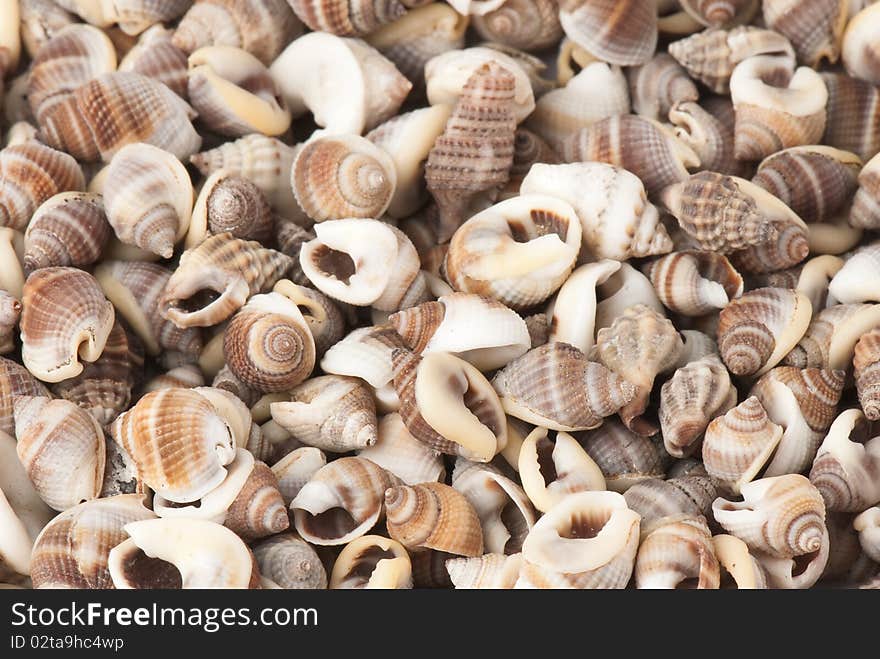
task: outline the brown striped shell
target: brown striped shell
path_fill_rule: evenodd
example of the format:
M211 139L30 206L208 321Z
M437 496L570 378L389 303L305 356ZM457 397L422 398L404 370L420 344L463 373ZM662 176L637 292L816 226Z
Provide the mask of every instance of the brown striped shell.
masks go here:
M0 431L10 435L14 434L13 400L18 396L36 396L47 397L51 396L50 391L24 367L15 361L0 356Z
M561 158L544 139L529 129L518 127L515 134L513 162L511 166L509 179L500 197L502 199L509 198L519 193L522 180L528 173L531 167L536 163L557 164L561 162Z
M522 558L521 553L509 555L494 553L488 553L478 557L463 557L447 559L445 565L453 584L456 589L512 589L518 579Z
M652 3L645 3L638 0L625 0L619 3L612 0L562 0L559 4L561 25L567 37L597 57L609 63L628 66L643 64L651 58L657 44L657 12Z
M672 476L672 469L668 480L655 479L645 480L631 487L623 494L628 506L642 516L643 528L647 528L662 518L679 515L697 516L709 514L713 500L718 496L717 486L699 465L700 473L691 473L686 475Z
M684 251L670 254L653 261L644 268L645 273L649 278L663 304L674 312L689 316L699 316L725 307L730 301L743 293L743 279L724 255L709 251Z
M482 39L527 51L539 51L557 44L563 34L559 19L559 9L556 0L508 0L498 8L481 15L477 15L472 18L473 26Z
M601 470L604 476L606 487L610 490L622 493L640 481L664 476L666 456L660 443L641 436L629 430L620 422L612 417L604 421L602 425L593 430L574 434L584 449Z
M182 98L187 99L187 55L172 42L173 32L158 23L142 33L137 44L120 60L118 70L135 72L163 83Z
M680 103L698 101L699 93L696 86L682 66L669 53L658 53L645 65L626 69L633 109L636 114L658 121L665 121L672 107Z
M802 338L783 360L784 364L801 368L817 368L847 370L853 358L854 348L861 335L880 324L880 305L854 304L829 306L814 317Z
M720 584L720 567L713 548L711 533L704 518L687 516L680 518L674 518L657 526L646 535L640 543L634 570L636 589L717 589Z
M846 71L853 77L867 81L874 85L880 84L880 66L878 66L878 49L876 28L878 18L880 18L880 8L868 5L852 17L847 24L842 43L841 57Z
M327 373L360 377L377 389L389 385L393 377L392 356L394 349L406 347L400 336L391 326L372 326L353 330L340 341L328 349L321 361L321 368Z
M849 218L849 222L852 226L867 229L875 229L880 227L880 156L874 156L865 165L858 174L858 189L855 195Z
M20 35L22 44L32 58L36 55L40 47L59 31L65 27L76 22L75 17L68 11L60 6L52 0L25 0L19 3L20 17Z
M24 269L28 273L39 268L55 266L88 266L99 259L112 231L105 214L101 196L89 193L75 192L64 192L55 195L43 203L33 215L25 233Z
M838 72L823 72L821 75L828 91L828 99L826 108L827 120L824 134L821 141L824 144L855 153L866 161L873 157L880 149L880 90L868 82Z
M283 279L276 283L272 291L282 294L298 306L314 338L317 356L319 357L343 337L346 327L346 320L338 305L331 299L319 291L303 286L298 285L287 279Z
M294 262L287 275L288 279L298 286L309 286L310 282L303 272L299 262L299 255L303 245L317 236L313 230L300 226L293 222L278 218L275 224L275 238L279 251L293 258Z
M326 571L314 549L294 533L285 533L265 539L253 545L252 549L259 568L264 589L266 580L283 589L307 590L316 589L326 589L328 580Z
M844 29L848 16L848 3L843 0L766 0L762 3L764 21L767 27L790 39L799 60L812 67L817 67L823 59L833 64L839 59Z
M275 219L267 198L257 185L248 179L240 176L224 174L215 177L212 185L205 184L199 198L205 193L204 207L207 229L214 234L228 232L237 238L268 243L274 233ZM197 202L193 212L195 221L195 214L200 206Z
M314 31L322 31L341 36L361 36L369 34L384 25L394 21L407 13L404 5L398 0L290 0L289 4L298 18Z
M701 167L707 170L729 175L742 175L744 169L743 164L734 158L734 125L732 104L727 97L716 97L705 100L703 105L687 101L674 105L669 111L669 122L674 125L675 135L695 152L701 163ZM725 114L730 114L730 123L725 120Z
M855 383L857 388L860 403L866 417L873 421L880 419L880 328L876 328L863 334L855 345L853 362Z

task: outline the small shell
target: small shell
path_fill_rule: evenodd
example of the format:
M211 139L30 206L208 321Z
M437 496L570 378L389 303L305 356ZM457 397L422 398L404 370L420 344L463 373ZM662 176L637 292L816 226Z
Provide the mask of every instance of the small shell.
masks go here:
M25 368L15 361L0 356L0 432L8 434L14 434L14 424L13 401L16 396L33 396L50 397L51 395L48 389Z
M880 244L870 244L859 249L847 259L844 265L835 275L831 281L828 288L829 295L839 302L846 304L880 301L880 297L877 293L877 285L880 280Z
M329 463L317 471L296 496L290 507L294 515L297 532L308 542L318 545L341 545L363 535L372 528L385 512L384 497L386 490L399 484L397 477L368 460L357 457L343 457Z
M390 536L409 549L427 548L463 556L480 556L483 552L483 540L479 516L464 495L447 485L439 483L426 483L414 486L403 485L389 488L385 493L385 506L387 510L387 526Z
M742 540L731 535L722 534L713 536L712 541L714 552L720 566L721 588L733 587L737 589L768 589L767 578L762 566L750 552L748 547Z
M664 313L664 308L657 296L656 291L647 277L627 262L622 262L618 270L605 281L598 286L598 293L599 301L596 307L595 322L595 327L600 329L611 325L615 319L629 307L635 304L642 304L662 314Z
M804 589L812 587L822 575L828 561L830 549L830 539L826 529L820 541L819 547L815 551L793 557L777 557L761 552L755 552L755 556L766 575L769 588L776 589Z
M719 498L714 501L712 507L716 521L730 533L746 542L750 548L781 558L788 558L818 551L821 547L827 531L825 527L825 506L819 491L803 476L795 474L757 480L742 486L743 502L732 502Z
M0 288L0 354L11 352L14 350L14 338L15 329L18 323L22 308L21 302L16 298Z
M24 265L27 272L50 266L88 266L98 260L112 232L105 214L101 196L89 193L73 192L64 192L55 195L42 204L33 215L25 233L25 244Z
M688 177L688 168L698 167L700 160L692 149L676 137L671 129L636 115L621 115L603 119L566 137L560 150L566 162L597 161L621 167L641 178L649 196L654 195L667 186L683 181Z
M510 415L547 428L569 432L594 428L601 424L603 417L610 416L633 400L637 392L637 387L600 364L588 361L586 355L576 348L564 343L551 343L533 349L510 363L494 377L493 385L498 393L505 411Z
M622 495L612 492L581 492L567 497L541 518L531 530L523 546L521 570L515 588L624 589L630 580L638 548L640 519L638 513L629 509Z
M719 113L720 108L726 108L733 119L733 105L727 97L717 97L713 99L707 99L704 103L705 107L693 102L679 102L671 108L668 116L670 123L674 125L674 134L696 153L703 169L729 175L742 175L744 165L734 157L734 125L732 119L729 125Z
M827 118L825 132L821 143L858 154L865 162L873 157L880 149L880 90L870 83L841 73L825 72L821 74L828 91L828 100L826 108Z
M560 9L559 20L566 35L573 41L594 55L609 63L627 66L645 64L653 55L657 42L657 14L654 3L645 3L638 0L625 0L618 2L607 0L594 1L572 0L562 0L559 4Z
M646 64L628 69L627 74L633 110L638 115L658 121L665 121L672 107L680 103L698 101L699 93L696 86L682 66L669 53L658 53Z
M665 453L659 443L632 432L614 418L608 419L598 428L582 433L577 433L576 437L587 453L602 471L607 489L622 493L640 481L657 478L663 478L665 471Z
M731 255L731 261L739 270L749 273L757 273L772 272L793 267L802 262L810 251L822 253L821 249L815 245L820 241L817 237L817 228L829 225L816 224L807 225L791 212L789 219L778 218L771 221L773 237L768 241L741 250ZM780 210L787 209L783 204L779 204Z
M379 389L390 383L393 377L392 354L395 349L405 347L403 340L391 326L374 326L355 329L328 350L321 361L321 367L324 372L342 375L349 375L362 378L375 388Z
M644 272L650 279L661 301L672 311L689 316L700 316L725 307L730 300L740 296L743 291L743 279L723 255L709 251L685 251L670 254L652 262L644 268Z
M849 217L849 222L852 226L867 229L875 229L880 228L880 154L870 159L862 169L858 176L858 189L853 199L853 203Z
M636 587L640 589L717 589L720 584L720 566L715 556L711 534L704 518L700 517L683 517L658 526L644 537L640 544L634 571Z
M670 455L680 458L691 454L698 448L700 439L712 420L725 413L737 404L737 392L730 380L728 372L716 354L710 354L679 368L661 388L659 411L659 420L665 448Z
M758 0L683 0L679 4L692 17L701 24L711 28L722 28L737 24L747 23L751 21L758 9L759 4Z
M880 556L880 506L875 506L864 511L855 518L853 524L854 529L859 532L859 538L863 551L876 562Z
M473 18L473 26L482 39L527 51L539 51L557 44L563 34L558 15L558 6L555 0L508 0L498 8Z
M373 32L382 26L399 18L405 14L407 8L398 0L381 0L377 2L372 0L290 0L289 4L299 19L314 31L321 31L341 36L363 36Z
M654 527L655 523L665 518L684 515L689 516L709 515L712 504L718 493L716 486L710 477L704 474L692 474L672 477L665 481L658 479L645 480L631 487L623 494L628 506L642 516L643 530Z
M522 559L521 553L509 555L494 553L488 553L478 557L448 559L445 564L455 589L513 589L518 578Z
M854 348L854 376L860 402L866 417L873 421L880 419L880 328L876 328L862 334Z
M576 269L568 278L547 310L550 317L547 340L537 344L533 343L532 347L548 342L561 342L570 344L587 354L593 346L595 337L596 299L596 286L605 282L621 267L619 262L607 259L593 263L588 263Z
M322 451L313 447L301 447L292 451L276 462L271 468L278 481L278 485L284 501L288 506L295 499L299 492L314 475L320 469L327 463L326 457Z
M262 242L268 242L274 233L275 219L268 201L259 187L247 178L229 174L224 170L219 170L209 176L203 185L193 208L193 213L185 243L187 247L195 246L204 240L208 234L230 233L237 238Z
M63 28L76 22L75 17L52 0L23 0L17 3L20 12L20 35L22 43L30 57L35 57L40 47L59 32ZM13 20L12 26L16 25Z
M880 50L877 43L877 23L880 18L880 8L869 5L850 19L843 37L842 52L842 61L848 73L853 77L864 80L874 85L880 84L880 66L876 63L880 57Z
M172 31L158 24L144 31L136 44L119 63L118 70L135 72L163 83L182 98L187 99L187 55L172 42Z
M783 360L784 364L801 368L815 368L847 370L852 361L856 343L862 335L880 324L880 305L850 304L831 306L821 311L814 317L802 338Z
M275 585L283 589L324 590L327 586L327 576L326 571L314 549L307 543L291 532L263 540L253 546L253 551L262 579L271 581Z
M409 485L441 480L445 472L442 456L425 444L417 440L407 429L400 415L396 413L390 413L378 420L378 437L376 443L358 452L359 456L368 459L397 476L405 483Z
M847 7L848 3L844 0L766 0L762 3L764 21L767 27L778 32L791 40L799 60L812 67L816 67L825 58L830 63L836 62L840 54L842 39L848 16Z
M558 164L561 160L557 153L540 137L535 133L525 128L518 127L516 131L514 142L514 157L507 183L499 196L501 200L513 197L519 194L522 181L533 165L537 163Z
M406 548L397 541L375 535L367 535L356 539L345 546L334 563L329 588L334 589L408 589L412 587L412 567Z

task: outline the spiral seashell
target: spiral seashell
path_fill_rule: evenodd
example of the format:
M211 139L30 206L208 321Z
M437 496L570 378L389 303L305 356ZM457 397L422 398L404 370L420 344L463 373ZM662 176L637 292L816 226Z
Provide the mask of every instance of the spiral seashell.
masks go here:
M328 350L321 361L321 367L324 372L359 377L363 379L376 389L380 389L391 382L393 377L392 356L394 349L406 347L403 340L391 326L374 326L355 329Z
M855 194L848 221L852 226L867 229L875 229L880 228L880 156L874 156L867 162L858 175L858 189Z
M672 469L668 480L653 479L645 480L630 487L624 494L627 505L642 517L643 530L654 528L665 518L673 518L683 516L697 516L709 514L712 504L718 493L715 482L700 468L704 472L678 476L672 476Z
M720 534L712 537L713 550L720 567L720 589L733 588L745 590L762 590L768 588L766 573L760 563L750 552L748 546L741 540L732 535Z
M566 162L596 161L603 162L623 168L636 175L643 183L650 197L668 186L688 179L688 168L697 167L701 162L692 149L676 137L671 129L636 115L621 115L603 119L566 137L560 150Z
M827 120L822 143L844 150L854 152L866 161L873 157L880 149L880 124L878 118L880 111L880 90L866 81L851 77L843 73L823 72L821 75L826 85L828 93L828 100L826 108Z
M618 270L603 283L599 283L598 290L599 301L596 307L595 324L597 328L609 327L617 317L623 313L628 307L637 304L642 304L663 315L664 308L657 296L656 292L649 279L638 270L628 263L622 262Z
M8 146L0 151L0 227L8 227L20 231L27 227L38 207L55 195L63 192L85 190L85 181L81 168L71 156L34 141Z
M10 21L11 27L20 24L20 29L15 28L16 34L20 31L21 43L29 55L34 58L42 45L49 40L65 27L77 22L72 14L52 0L23 0L14 4L20 10L20 21ZM11 35L1 40L16 39L16 36ZM13 47L9 52L15 52Z
M109 553L108 566L113 585L118 589L170 588L185 589L221 588L231 589L258 588L260 581L260 575L253 555L244 542L230 530L216 523L204 520L159 518L126 523L123 528L130 537L114 547Z
M412 566L406 548L397 541L375 535L367 535L356 539L345 546L334 563L329 588L334 589L412 589Z
M736 405L737 392L730 380L728 372L716 354L711 354L678 368L670 379L661 388L659 411L659 420L664 446L669 454L677 458L686 457L697 449L701 438L712 420L729 411Z
M593 430L582 433L576 433L576 438L590 457L602 471L607 489L622 493L637 483L651 478L663 478L665 471L664 461L666 457L660 444L632 432L615 419L607 419L602 425Z
M361 0L291 0L289 4L298 18L314 31L321 31L341 36L363 36L371 33L386 24L394 21L406 13L406 7L398 0L383 0L376 2Z
M19 396L50 397L51 395L48 389L25 368L16 362L0 356L0 432L8 434L14 434L14 423L13 402L14 398Z
M181 255L178 267L167 282L159 303L163 315L179 328L211 326L228 318L243 305L249 296L269 289L281 278L292 263L292 259L277 251L265 248L255 241L245 241L235 238L229 233L222 233L208 238L196 247L187 250Z
M803 476L796 474L759 479L741 486L744 502L731 502L721 498L716 499L712 506L716 521L730 533L744 541L751 548L779 558L788 558L818 551L827 532L825 525L825 506L819 491Z
M363 535L372 528L385 512L384 493L399 483L397 477L368 460L357 457L343 457L329 463L317 471L296 496L290 507L294 514L296 529L302 538L314 545L341 545Z
M476 462L489 462L506 443L506 423L499 399L489 382L474 366L448 353L436 352L420 357L404 349L395 349L392 355L394 374L392 383L400 401L400 415L412 436L438 452L461 456Z
M400 415L396 413L390 413L378 420L377 441L358 452L359 456L368 459L394 474L409 486L426 482L442 480L445 470L442 458L439 454L410 434Z
M264 589L268 580L275 587L284 589L307 590L325 589L328 581L326 571L314 549L307 543L292 533L286 533L262 540L251 547L259 569Z
M880 419L880 329L875 328L864 333L859 339L854 348L854 377L860 403L866 417L872 421Z
M161 82L182 98L187 99L187 55L172 42L173 32L161 25L154 25L142 33L136 45L119 62L118 71L130 71Z
M830 539L826 528L818 549L812 552L798 556L782 558L756 551L755 556L765 573L767 579L768 587L772 589L804 589L812 587L822 575L826 567L830 551Z
M734 124L729 125L717 114L720 107L727 105L732 117L733 109L729 99L722 97L716 99L706 99L704 107L694 102L680 102L671 107L668 114L668 119L674 126L674 134L690 148L694 151L700 161L702 168L722 174L740 176L743 172L743 164L734 158Z
M564 343L550 343L533 349L510 363L495 376L493 383L506 413L523 420L546 428L568 432L595 428L601 424L603 418L615 413L633 400L637 392L637 387L600 364L588 361L586 355L576 348Z
M725 307L729 301L741 295L743 291L743 279L723 255L708 251L684 251L671 254L660 258L645 266L644 270L665 306L675 312L690 316L699 316Z
M801 368L817 368L846 370L853 359L855 345L863 334L880 324L880 305L850 304L829 306L814 317L802 338L783 360L784 364Z
M679 519L673 519L654 528L641 541L636 559L634 573L636 587L640 589L718 589L720 584L720 566L714 552L711 534L704 518L686 516Z
M666 120L672 107L679 103L698 101L699 95L696 86L682 66L669 53L658 53L648 63L626 70L633 110L636 114L657 121Z
M729 85L733 71L739 63L749 58L762 55L772 55L788 58L793 65L795 58L794 50L788 39L780 34L771 30L752 26L743 26L727 30L706 30L670 44L669 53L695 78L706 85L716 94L728 94L730 90Z
M790 289L772 288L767 287L750 291L729 303L720 313L717 333L719 350L724 363L733 374L743 376L764 374L781 361L807 330L812 312L812 308L806 296Z
M676 369L683 367L690 363L711 355L719 356L718 348L714 339L702 331L691 329L684 329L679 332L682 338L684 344L684 348L675 364Z
M880 17L880 9L870 5L863 9L849 20L843 38L841 53L843 64L850 76L864 80L876 86L880 83L880 68L877 63L880 52L877 43L877 22Z
M509 555L494 553L488 553L478 557L447 559L445 565L453 584L456 589L513 589L518 578L522 559L521 553Z
M155 514L144 505L143 496L139 494L124 494L117 496L87 501L66 510L48 523L37 539L31 561L31 576L34 588L112 589L113 585L108 568L108 559L111 549L128 538L122 527L131 522L156 518Z
M559 20L566 35L573 41L597 57L610 63L625 66L645 64L651 57L657 44L657 9L652 5L630 0L620 3L605 1L564 0L559 3Z
M527 51L539 51L557 44L563 34L558 15L558 4L553 0L508 0L498 8L481 15L475 15L472 21L475 29L482 39Z
M306 34L289 44L271 65L270 72L294 118L311 111L315 123L327 130L328 134L361 134L395 115L413 85L395 68L394 64L365 42L320 32ZM333 90L345 89L347 94L344 102L339 102L339 97Z
M846 2L842 0L823 1L819 0L768 0L762 3L764 21L767 27L778 32L790 40L800 61L811 67L815 67L825 58L830 63L836 62L840 54L842 39L848 16Z
M450 243L444 266L448 280L457 291L482 294L496 299L515 310L543 302L565 281L574 265L581 242L581 225L573 209L566 202L544 195L523 195L499 203L472 217L457 230Z
M328 297L322 293L313 289L297 285L286 279L282 279L274 286L273 291L282 294L298 306L314 338L317 356L320 356L343 337L346 326L346 321L338 306Z
M863 551L876 562L879 555L880 557L880 506L875 506L864 511L855 518L853 524L854 529L859 533L859 538Z
M540 137L535 133L525 128L517 128L514 140L514 156L508 180L498 199L502 200L513 197L519 194L522 181L533 165L537 163L558 164L561 160L554 150Z
M701 24L711 28L724 28L736 24L749 23L758 10L759 0L683 0L679 3L683 10Z
M683 347L682 340L671 322L653 310L643 305L633 305L617 318L610 327L600 329L590 355L617 375L635 387L636 395L617 411L621 419L628 428L639 434L650 435L658 430L642 416L647 407L654 380L657 374L672 367Z
M761 273L777 271L793 267L802 262L810 251L820 251L815 246L816 240L816 228L824 225L816 224L808 226L782 204L775 201L772 203L789 214L788 220L780 217L771 221L771 227L775 232L769 241L750 246L731 255L731 261L739 269L748 273Z
M21 302L16 298L0 288L0 354L11 352L14 350L14 337L15 329L18 323L22 308Z
M628 508L622 495L611 492L582 492L568 496L540 519L531 530L523 546L520 575L515 587L522 588L624 589L629 581L635 562L639 539L639 515Z
M266 66L276 58L287 44L302 32L302 25L295 15L290 5L283 0L197 0L189 9L178 24L172 39L174 45L189 54L202 47L213 45L242 48L255 56Z
M290 269L287 276L290 281L301 287L309 286L310 282L303 272L299 262L299 255L303 244L316 237L314 231L300 226L291 221L286 221L278 217L275 226L275 239L279 250L294 259L294 264Z
M300 491L322 467L327 464L326 456L321 450L313 447L302 447L295 449L273 464L271 468L278 481L278 486L284 501L289 506L296 497Z
M208 235L229 232L236 238L266 242L274 235L275 219L268 201L259 187L247 178L230 174L224 170L218 170L210 175L203 185L192 209L192 217L186 237L185 246L188 248L198 246Z

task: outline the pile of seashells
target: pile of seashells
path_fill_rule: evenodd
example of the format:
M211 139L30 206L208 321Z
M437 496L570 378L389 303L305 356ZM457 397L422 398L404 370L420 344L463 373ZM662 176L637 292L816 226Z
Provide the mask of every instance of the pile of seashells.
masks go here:
M0 583L41 588L411 588L737 588L880 587L880 342L880 172L880 4L848 0L187 0L0 0L0 76L4 130L0 162L0 424Z

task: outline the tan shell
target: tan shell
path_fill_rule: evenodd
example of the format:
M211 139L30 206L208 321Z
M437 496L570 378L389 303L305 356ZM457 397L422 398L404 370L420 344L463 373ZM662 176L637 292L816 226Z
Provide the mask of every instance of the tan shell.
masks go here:
M17 8L20 12L20 39L27 53L33 58L43 44L65 27L75 22L75 17L52 0L26 0L12 4L13 10ZM16 39L19 31L13 27L14 34L0 40L4 41L8 38ZM18 21L12 21L11 26L15 25Z
M729 175L743 175L744 164L734 158L734 115L732 103L725 97L716 97L705 100L703 106L693 102L681 102L676 104L669 110L668 119L673 126L675 135L696 153L703 169ZM729 114L730 121L725 121Z
M187 98L187 55L172 42L173 32L157 23L142 33L137 43L120 61L118 70L135 72L163 83L183 99Z
M593 430L575 434L576 438L590 457L602 471L607 489L622 493L640 481L664 477L666 456L660 443L632 432L616 419L611 418L605 420L602 425Z
M880 151L880 126L877 119L880 114L880 91L873 85L863 80L851 77L843 73L825 72L821 74L828 91L828 102L826 107L827 121L822 143L858 154L865 162Z
M521 570L515 588L625 589L632 573L639 541L639 514L629 509L622 495L612 492L581 492L567 497L539 520L530 532L523 546Z
M836 62L840 54L844 29L848 18L847 2L843 0L768 0L763 3L763 17L767 27L790 39L799 60L812 67L816 67L824 58L830 63Z
M465 557L447 559L445 565L455 589L513 589L518 578L522 559L521 553L507 555L496 553L488 553L478 557L463 558Z
M656 291L647 277L627 262L622 262L618 270L605 281L598 286L598 295L599 301L596 306L595 323L596 328L609 327L617 317L634 304L642 304L662 314L664 313L664 308L657 296Z
M527 51L539 51L557 44L563 34L558 15L558 4L553 0L507 0L498 8L472 18L473 26L482 39Z
M339 307L327 296L320 292L313 289L298 285L287 279L282 279L274 286L273 291L282 294L297 305L310 329L315 341L317 355L322 355L327 349L334 345L343 337L346 326L346 321Z
M59 266L88 266L99 259L112 231L107 221L101 197L92 193L64 192L55 195L41 204L32 217L25 233L24 268L28 272L44 267Z
M123 34L127 36L137 35L152 24L177 19L188 9L189 3L184 0L132 0L107 4L97 3L86 0L60 0L58 4L75 13L88 23L101 27L107 27L117 22Z
M880 506L875 506L866 510L857 516L853 523L855 530L859 532L859 540L864 552L874 560L876 561L880 553Z
M831 306L821 311L814 317L802 338L783 360L784 364L801 368L817 368L847 370L853 358L856 343L862 335L880 324L880 305L853 304Z
M880 301L876 288L880 273L880 244L874 243L860 248L851 255L840 270L835 274L828 287L829 295L839 302L846 304L874 301Z
M326 571L314 549L307 543L293 533L285 533L263 540L252 546L255 559L258 565L264 589L268 580L276 588L301 590L324 589L328 586Z
M409 486L426 482L443 480L445 469L441 455L411 435L398 412L384 415L378 422L377 440L374 444L358 452L359 456L368 459L394 474Z
M558 47L558 54L556 59L557 71L557 81L559 85L564 85L581 70L592 63L600 60L596 57L564 35Z
M668 517L684 515L689 516L708 515L711 510L711 506L718 493L716 485L700 466L703 473L693 473L681 476L674 476L665 481L658 479L645 480L630 487L624 494L627 505L642 516L643 529L650 529L658 521Z
M367 535L356 539L346 545L334 562L329 588L334 589L412 589L412 566L406 548L397 541L376 535Z
M842 51L842 61L848 73L853 77L864 80L874 85L880 84L880 68L877 63L878 56L877 35L877 22L880 17L880 8L869 5L850 19L843 36Z
M747 590L755 589L762 590L768 588L766 574L758 561L750 552L748 546L741 540L732 535L720 534L712 538L713 549L720 567L721 588L733 588Z
M38 396L51 397L49 390L23 366L12 360L0 356L0 432L14 435L13 399L18 396Z
M858 189L855 195L848 222L855 227L873 229L880 227L880 156L874 156L865 164L858 176Z
M703 517L685 517L673 519L656 527L646 535L640 544L634 571L636 587L640 589L717 589L720 584L720 567L714 551L711 534Z
M384 501L387 512L387 526L390 536L409 549L427 548L463 556L480 556L483 552L483 540L479 516L465 496L448 485L437 483L426 483L414 486L403 485L389 488L385 493Z
M406 9L399 0L382 0L375 2L368 0L291 0L290 5L296 15L310 28L315 31L321 31L342 36L361 36L366 35L404 15Z
M15 329L18 323L22 308L21 302L16 298L0 288L0 354L11 352L14 350L14 339Z
M859 339L854 348L854 377L860 403L866 417L873 421L880 418L880 328L876 328L863 334Z
M193 208L193 213L185 243L187 247L192 247L203 241L208 235L228 232L237 238L262 242L269 242L274 233L275 225L275 217L264 193L256 184L244 177L229 174L224 170L219 170L209 176L203 185Z
M671 108L680 103L698 101L699 93L696 86L682 66L669 53L657 53L647 64L627 69L627 76L633 109L636 114L658 121L665 121Z
M314 475L321 468L327 463L326 457L322 451L313 447L301 447L292 451L276 462L271 468L277 477L279 488L285 503L289 506L302 488Z
M657 43L657 13L653 3L644 3L637 0L627 0L620 2L605 0L588 2L581 0L562 0L559 4L560 10L559 19L566 36L597 57L610 63L628 66L643 64L649 60L653 54Z
M660 300L672 311L689 316L700 316L725 307L730 300L740 296L743 291L743 281L741 276L723 255L709 251L683 251L667 255L656 260L644 267L645 274L650 278Z
M321 368L327 373L360 377L376 389L380 389L391 382L393 376L392 355L395 348L405 348L404 342L391 326L374 326L355 329L328 350L321 361Z
M741 271L749 273L759 273L772 272L793 267L802 262L810 251L822 253L822 249L817 246L821 238L817 237L821 227L829 227L832 233L836 232L836 227L820 224L806 225L798 218L792 214L789 219L776 218L770 222L775 233L769 241L752 246L731 254L731 261Z

